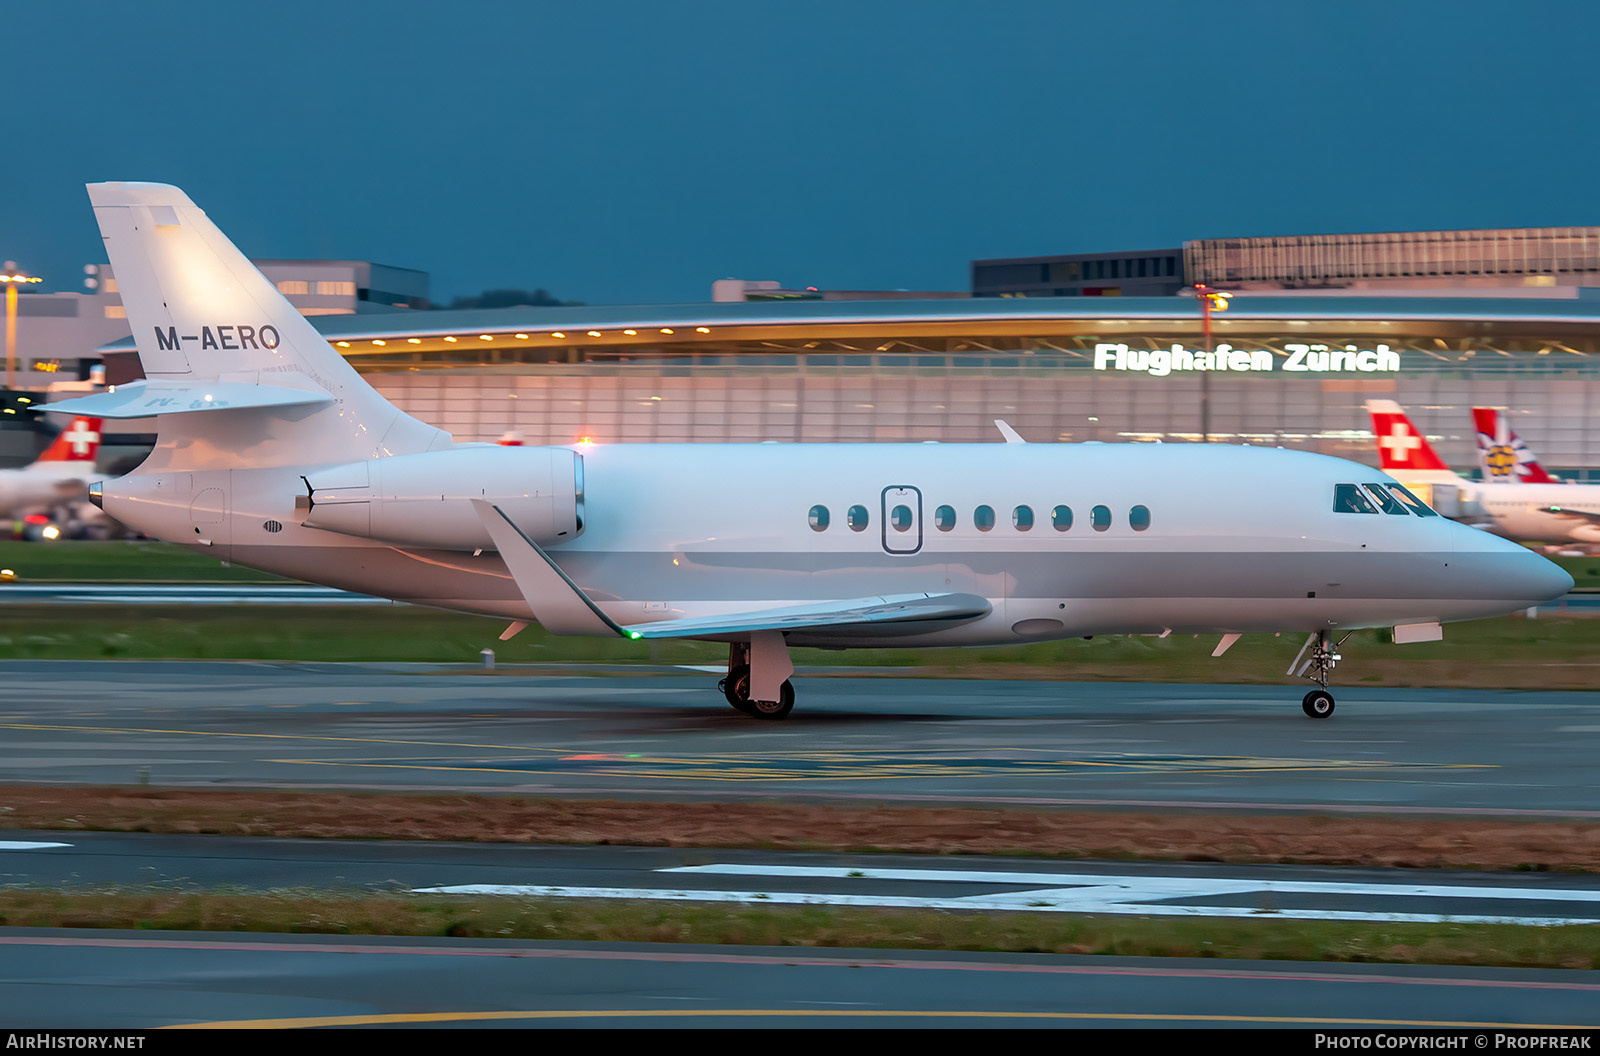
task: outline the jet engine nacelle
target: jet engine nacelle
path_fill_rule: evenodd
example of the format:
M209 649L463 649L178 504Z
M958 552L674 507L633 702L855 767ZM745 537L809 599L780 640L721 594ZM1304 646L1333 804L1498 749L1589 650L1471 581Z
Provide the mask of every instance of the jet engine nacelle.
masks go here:
M305 511L303 526L406 546L453 550L491 549L494 544L469 500L482 499L497 505L526 536L545 545L572 539L583 531L583 462L580 454L566 448L508 447L484 445L406 455L324 468L303 475L308 493L297 498L296 507Z

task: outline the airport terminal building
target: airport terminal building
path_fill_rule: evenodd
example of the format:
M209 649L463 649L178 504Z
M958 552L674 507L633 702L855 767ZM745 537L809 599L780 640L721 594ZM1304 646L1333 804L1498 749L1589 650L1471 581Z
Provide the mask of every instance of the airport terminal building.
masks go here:
M323 315L312 322L377 388L405 410L466 440L494 441L513 431L529 444L592 442L995 442L994 418L1004 419L1030 441L1213 441L1278 445L1376 462L1364 400L1380 396L1400 401L1453 465L1468 470L1475 462L1470 406L1510 408L1516 431L1554 472L1600 478L1600 228L1497 232L1433 232L1186 243L1179 278L1235 291L1226 311L1213 313L1209 346L1199 300L1192 296L1051 295L992 289L971 298L912 300L765 300L652 307L572 307ZM131 377L136 366L127 342L106 348L108 380Z

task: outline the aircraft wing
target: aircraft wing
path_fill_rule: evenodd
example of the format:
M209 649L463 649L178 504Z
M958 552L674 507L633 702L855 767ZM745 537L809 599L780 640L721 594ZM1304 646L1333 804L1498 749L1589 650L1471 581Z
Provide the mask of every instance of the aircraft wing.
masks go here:
M651 639L718 636L764 631L876 628L876 633L892 638L903 623L906 633L922 633L926 622L945 622L983 617L992 610L986 598L961 593L886 595L622 626L611 619L556 565L539 545L527 537L499 508L483 500L471 501L518 587L541 625L554 634L615 635L637 639Z
M1600 512L1576 509L1569 507L1552 505L1540 508L1540 512L1553 514L1558 516L1572 518L1600 525Z
M630 637L648 639L724 635L755 631L814 630L859 630L870 625L876 633L891 638L896 632L895 624L959 621L984 616L992 610L987 600L974 594L951 593L878 596L783 608L746 611L716 616L667 620L623 627ZM913 633L923 633L927 628L918 626Z

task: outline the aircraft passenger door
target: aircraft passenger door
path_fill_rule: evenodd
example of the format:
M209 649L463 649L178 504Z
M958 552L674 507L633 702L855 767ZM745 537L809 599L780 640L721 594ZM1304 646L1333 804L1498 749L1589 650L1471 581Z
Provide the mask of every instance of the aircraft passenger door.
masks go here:
M881 517L883 548L890 554L915 554L922 548L922 499L919 489L909 486L889 486L882 491Z

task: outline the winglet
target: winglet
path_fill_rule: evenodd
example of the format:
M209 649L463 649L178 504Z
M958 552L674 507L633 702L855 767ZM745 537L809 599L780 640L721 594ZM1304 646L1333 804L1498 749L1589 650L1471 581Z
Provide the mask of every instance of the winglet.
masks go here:
M1003 420L996 419L992 422L999 430L1004 438L1005 442L1009 444L1025 444L1026 442L1010 425Z
M540 624L554 635L570 635L639 637L620 627L602 612L564 572L495 505L480 499L472 499L472 504L518 588Z

